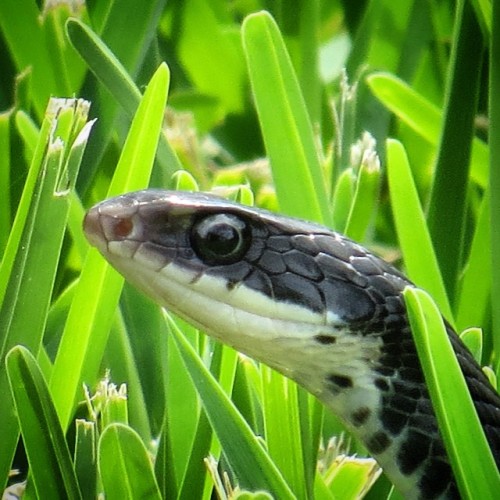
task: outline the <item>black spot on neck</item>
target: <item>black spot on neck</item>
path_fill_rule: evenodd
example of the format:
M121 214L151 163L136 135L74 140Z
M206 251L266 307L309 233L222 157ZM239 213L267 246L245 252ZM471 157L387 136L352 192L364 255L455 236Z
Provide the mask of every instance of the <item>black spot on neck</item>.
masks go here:
M328 380L336 386L343 389L351 388L353 385L353 381L351 377L343 375L337 374L331 374L328 376Z
M331 345L336 343L337 339L335 336L324 334L319 334L314 336L314 340L316 340L319 344L326 345Z

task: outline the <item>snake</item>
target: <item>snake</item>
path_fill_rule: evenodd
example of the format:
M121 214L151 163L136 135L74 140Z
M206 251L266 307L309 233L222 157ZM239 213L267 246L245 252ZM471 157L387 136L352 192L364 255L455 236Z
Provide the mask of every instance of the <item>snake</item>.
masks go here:
M405 498L461 498L438 425L415 345L402 292L407 287L415 286L397 269L352 240L321 225L236 203L210 194L152 189L145 189L105 200L91 208L85 215L83 226L85 235L111 265L129 281L162 306L175 313L219 341L269 366L295 381L315 396L340 419L363 444ZM500 468L500 397L450 324L444 323L496 463Z

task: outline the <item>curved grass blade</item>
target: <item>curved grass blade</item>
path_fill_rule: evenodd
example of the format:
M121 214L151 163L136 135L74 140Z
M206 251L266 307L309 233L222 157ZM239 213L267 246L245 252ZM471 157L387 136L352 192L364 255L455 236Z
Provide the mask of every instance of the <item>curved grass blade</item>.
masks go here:
M429 391L438 422L460 491L463 498L496 498L500 487L500 476L470 395L464 378L447 334L441 314L428 294L419 289L407 288L404 293L413 334Z
M492 272L492 318L494 350L497 354L500 350L500 193L500 167L499 163L500 153L500 98L498 94L498 89L500 85L500 4L499 0L493 0L492 29L490 52L489 110L490 124L489 136L490 140L490 153L489 174L491 194L491 214L490 221ZM497 375L500 365L497 361Z
M44 331L62 246L70 200L70 189L74 184L79 166L92 124L81 125L87 117L88 101L52 99L49 104L29 174L24 187L22 197L10 235L0 269L0 397L4 405L4 410L0 412L0 428L5 435L0 442L0 478L6 478L15 449L19 431L14 412L10 411L12 400L8 386L4 360L7 351L16 345L21 344L38 354Z
M96 422L76 419L75 423L76 431L74 457L74 469L78 479L83 498L97 498L97 427Z
M72 44L95 75L108 90L131 118L136 114L141 98L141 93L129 74L122 64L106 45L88 26L76 19L68 19L66 26L67 34ZM157 158L165 173L165 179L169 179L174 172L182 168L177 156L168 143L165 136L161 134L158 146Z
M227 397L214 378L206 368L190 344L185 339L173 320L167 316L173 338L185 365L199 394L209 420L220 441L225 455L241 486L252 491L263 489L272 493L277 498L291 500L294 496L277 469L231 401Z
M11 217L11 198L9 186L10 186L10 165L11 161L10 154L10 138L11 134L12 112L2 112L0 115L0 255L3 255L8 239L8 229L10 225Z
M286 213L325 223L331 225L331 216L328 204L325 183L321 169L309 116L288 54L276 23L268 13L262 12L246 17L242 27L242 36L252 88L267 152L271 161L274 181L281 209Z
M431 144L437 147L440 133L440 125L442 121L442 113L440 109L415 91L404 82L395 76L387 73L374 73L367 77L367 83L374 94L384 105L418 134ZM487 166L489 159L488 146L478 138L474 138L472 144L470 174L472 180L482 187L486 187L488 180Z
M427 290L439 305L444 315L450 322L453 318L448 300L425 220L404 148L398 141L390 139L387 142L387 171L393 215L401 248L403 253L405 265L409 276L417 285Z
M133 500L141 498L155 500L161 500L161 495L153 471L151 460L145 447L138 434L131 428L123 424L115 423L106 427L100 437L98 451L98 465L106 499L112 500Z
M105 346L124 280L103 260L96 250L89 250L70 310L54 365L50 386L63 428L67 428L83 381L90 383L94 381ZM109 196L144 187L148 184L155 154L158 137L160 133L169 82L169 70L163 63L152 78L135 116L125 145L108 192Z
M64 499L80 499L81 495L71 461L70 453L45 381L35 359L27 349L21 346L17 346L10 350L6 358L6 364L9 382L14 400L30 468L30 478L33 482L39 498Z

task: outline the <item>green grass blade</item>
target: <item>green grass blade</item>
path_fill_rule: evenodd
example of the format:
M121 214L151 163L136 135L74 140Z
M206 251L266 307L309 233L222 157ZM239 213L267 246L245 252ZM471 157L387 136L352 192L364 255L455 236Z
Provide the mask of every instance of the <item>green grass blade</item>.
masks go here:
M349 237L357 241L362 241L375 212L379 193L380 173L380 162L375 152L375 143L370 149L369 134L359 143L362 154L358 168L356 183L353 198L344 232ZM366 142L366 149L361 145Z
M404 82L393 75L386 73L374 73L367 77L367 83L373 93L386 107L424 139L434 146L438 146L440 131L440 125L443 119L441 110L410 87ZM474 138L472 144L470 173L472 180L482 187L486 187L488 180L487 166L489 159L489 153L487 145L478 138Z
M12 228L9 234L9 238L6 249L3 255L0 267L0 305L2 304L14 262L20 243L30 208L39 173L43 166L44 162L44 157L50 139L51 129L53 125L53 117L47 114L43 122L34 153L28 174Z
M492 317L494 352L498 353L500 349L500 166L499 162L500 154L500 98L498 91L500 84L500 4L499 0L492 0L493 11L492 18L492 28L490 56L489 106L490 128L489 132L490 142L490 153L489 174L491 194L491 215L490 219L492 272Z
M482 329L475 327L467 329L460 333L460 338L471 352L476 362L481 365L482 360L483 344L483 340Z
M268 13L264 12L248 16L243 23L242 30L243 43L254 96L267 152L271 162L274 181L281 209L285 213L331 224L331 215L327 200L325 184L320 165L312 128L304 101L293 68L277 25Z
M20 343L35 353L39 351L46 322L61 250L69 207L69 190L74 184L91 125L82 126L81 122L87 118L88 104L85 100L82 107L78 107L78 101L53 99L50 103L35 155L5 252L0 271L1 288L0 294L3 298L0 310L0 395L7 409L12 403L3 361L7 351ZM6 434L0 445L0 478L6 477L17 439L18 429L14 413L8 410L0 412L0 426ZM64 183L59 182L64 176Z
M491 259L492 253L490 229L490 190L488 189L484 195L479 212L468 258L463 271L459 285L456 312L456 323L458 331L476 325L482 325L490 306L490 299L492 278Z
M239 413L210 373L205 367L191 346L185 339L173 321L169 320L172 335L188 371L199 394L209 420L220 441L226 457L234 472L240 485L253 491L260 489L264 489L270 492L278 498L293 498L291 491L282 478L276 467Z
M11 217L10 182L10 144L11 112L0 113L0 255L3 255L8 239L8 228L10 227Z
M453 317L431 241L423 212L412 176L405 150L399 141L388 139L387 144L387 171L393 216L408 275L417 285L427 290L438 304L446 318L451 321Z
M447 334L441 315L429 295L421 290L408 288L404 293L411 325L417 349L445 445L463 498L496 498L500 487L500 476L470 395L464 378Z
M79 483L83 498L96 498L97 492L97 438L96 423L79 419L75 421L76 432L74 458L74 469Z
M135 115L140 102L141 93L124 66L117 57L99 37L86 25L76 19L69 19L66 25L67 34L75 49L86 62L91 70L131 118ZM167 142L165 135L161 134L158 147L157 158L164 172L164 177L167 181L174 172L182 167L175 153Z
M154 500L162 498L153 473L152 464L146 448L137 433L126 425L115 423L106 427L99 440L98 457L98 464L106 499L112 500L133 500L141 498Z
M127 393L126 400L127 404L126 408L119 407L119 411L123 411L123 419L112 418L112 422L117 422L130 423L144 442L148 442L152 435L149 420L149 412L144 399L144 393L139 376L140 365L136 360L132 351L130 343L129 334L124 320L121 316L113 322L106 351L105 365L113 375L114 380L126 381ZM125 408L130 414L130 420L126 418Z
M321 10L319 0L310 0L301 4L299 11L300 19L300 38L301 50L300 85L309 114L311 122L316 125L321 124L321 80L319 74L319 57L320 35L319 30Z
M72 18L67 21L66 25L67 35L74 47L89 66L89 67L105 86L107 88L114 91L114 96L126 112L131 116L133 116L140 102L141 94L134 82L116 56L89 27L77 19Z
M88 253L70 311L54 365L50 386L63 428L67 428L76 402L79 397L82 381L94 381L103 353L111 324L124 280L108 265L93 248ZM167 66L162 64L151 80L133 122L118 165L108 191L109 196L144 187L148 184L162 122L168 87L169 73Z
M473 7L484 34L491 36L492 28L492 16L493 18L492 9L492 4L495 1L487 0L471 0L471 4Z
M483 45L477 42L481 37L481 32L471 5L467 0L460 0L457 4L457 14L452 52L449 82L447 87L444 122L441 136L428 211L428 226L445 285L451 300L455 299L456 287L462 263L464 239L471 146L474 134L474 121L477 110L483 50Z
M313 487L304 481L304 468L308 466L304 461L298 400L298 389L295 383L268 367L262 366L262 398L265 430L265 437L269 454L281 472L297 498L307 498L307 490Z
M33 74L31 91L33 96L36 109L39 115L42 117L51 93L58 96L59 90L56 76L53 72L51 57L44 40L44 34L40 24L41 16L36 3L27 1L9 0L1 0L0 5L0 29L8 47L10 55L15 63L18 73L31 66Z
M33 482L38 496L53 499L80 499L81 495L73 468L69 451L46 383L36 361L28 350L21 346L17 346L7 353L6 363L9 381L15 403L24 444L28 458L30 469L30 478Z
M132 286L126 283L123 289L120 302L121 311L127 330L128 341L133 354L133 358L140 381L141 390L145 400L145 407L143 411L147 411L153 436L159 435L163 423L166 400L166 380L169 370L167 361L168 329L161 308L151 300ZM147 342L144 341L144 331L148 331ZM116 362L121 362L118 356ZM123 377L118 380L128 380Z

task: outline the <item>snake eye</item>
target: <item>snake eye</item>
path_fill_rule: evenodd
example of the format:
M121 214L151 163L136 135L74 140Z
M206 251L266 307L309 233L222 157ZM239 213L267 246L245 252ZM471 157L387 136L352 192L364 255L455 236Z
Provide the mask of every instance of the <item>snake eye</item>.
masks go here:
M236 262L242 257L249 247L251 238L250 229L246 222L240 218L232 214L218 214L205 217L196 222L193 227L191 233L191 242L194 250L198 257L207 264L214 265L230 264Z

